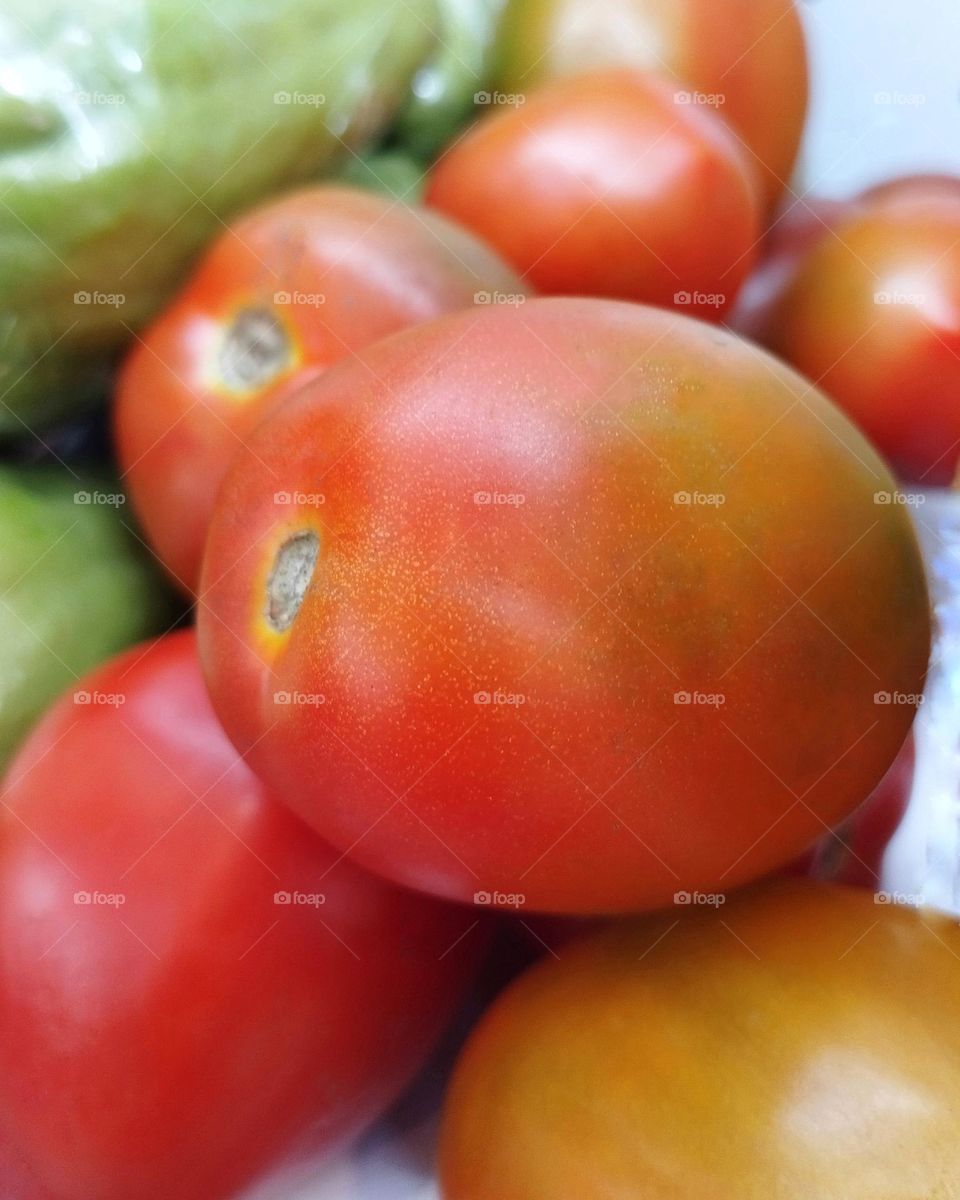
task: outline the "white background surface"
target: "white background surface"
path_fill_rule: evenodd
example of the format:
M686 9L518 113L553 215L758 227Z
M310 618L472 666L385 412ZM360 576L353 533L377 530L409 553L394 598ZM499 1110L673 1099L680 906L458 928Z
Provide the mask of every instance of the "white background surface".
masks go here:
M897 173L935 170L960 172L960 0L800 0L809 36L813 78L811 114L795 192L842 197ZM419 1093L347 1158L318 1173L255 1190L242 1200L437 1200L429 1172L435 1114L428 1095L437 1089L421 1085Z

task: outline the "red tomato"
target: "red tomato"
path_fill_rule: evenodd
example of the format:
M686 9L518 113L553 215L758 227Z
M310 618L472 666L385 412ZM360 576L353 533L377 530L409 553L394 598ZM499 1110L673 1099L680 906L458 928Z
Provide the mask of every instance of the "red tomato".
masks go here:
M783 880L727 898L720 907L679 908L641 920L623 921L566 949L559 962L547 958L495 1000L466 1045L448 1093L439 1148L443 1200L915 1200L953 1197L960 1174L956 1116L960 1101L960 1030L953 1017L960 988L960 931L954 918L895 906L878 906L868 891Z
M382 1111L421 1062L471 974L482 940L473 916L391 887L348 864L272 800L223 735L213 717L197 664L193 634L186 631L126 653L92 674L43 719L10 769L0 830L0 1078L0 1140L5 1200L207 1200L230 1196L285 1153L338 1146Z
M659 73L692 105L716 109L739 135L760 180L768 207L772 207L790 180L804 124L808 86L807 63L803 29L794 0L509 0L499 38L499 87L506 94L525 93L541 82L555 76L618 63Z
M904 480L930 486L949 483L960 459L960 407L954 401L960 389L960 197L943 192L905 189L869 202L812 247L767 315L760 333L761 341L823 388L857 423Z
M668 312L609 301L554 299L448 317L400 334L332 370L263 425L224 483L208 542L199 635L208 682L227 730L263 777L316 828L364 864L413 886L460 899L553 911L614 911L661 904L680 889L716 890L782 865L861 802L888 767L906 735L914 708L876 702L877 692L920 693L930 643L927 598L918 547L906 509L874 502L895 485L880 461L840 413L800 378L739 338ZM323 507L277 508L276 487L327 494Z
M748 163L727 128L707 109L677 103L674 89L658 78L621 68L560 80L531 95L523 106L503 108L476 125L439 160L428 183L426 202L461 222L497 248L539 291L605 296L687 308L704 319L720 320L747 276L760 235L760 213Z
M117 450L131 498L151 545L174 579L188 592L196 590L205 535L217 490L232 456L245 446L248 433L282 397L337 360L390 333L444 313L501 296L513 297L524 290L514 274L488 249L438 215L400 205L384 197L343 187L321 186L272 201L241 219L212 246L181 293L136 344L122 371L117 390L115 416Z

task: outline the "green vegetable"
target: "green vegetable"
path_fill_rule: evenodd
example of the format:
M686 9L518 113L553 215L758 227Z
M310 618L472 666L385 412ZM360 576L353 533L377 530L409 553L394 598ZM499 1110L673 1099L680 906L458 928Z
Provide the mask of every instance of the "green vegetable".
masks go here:
M488 102L496 34L506 0L440 0L440 14L435 54L414 76L411 96L398 121L396 132L402 145L425 162L432 161L444 146L450 142L463 125L484 110L481 106Z
M61 691L94 665L136 641L165 629L172 619L171 596L124 521L128 519L118 485L104 478L77 477L66 469L0 466L0 768L5 764L33 722Z
M426 171L419 161L399 150L384 150L352 158L345 165L339 177L343 182L391 197L409 204L416 204L421 200L426 182Z
M365 145L389 123L408 92L411 77L431 49L437 0L348 0L4 0L0 17L0 434L38 427L79 406L101 389L113 354L155 313L181 280L192 258L231 215L273 190L316 177L347 145Z

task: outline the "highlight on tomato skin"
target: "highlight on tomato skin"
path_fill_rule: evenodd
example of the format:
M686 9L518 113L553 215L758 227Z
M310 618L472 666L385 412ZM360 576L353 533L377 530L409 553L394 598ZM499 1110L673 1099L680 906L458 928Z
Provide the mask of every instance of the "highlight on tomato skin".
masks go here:
M422 1064L475 975L488 941L478 916L390 886L346 861L274 801L216 724L200 674L193 631L181 631L123 654L87 676L43 718L9 770L0 820L0 935L4 949L0 970L0 1174L5 1200L224 1200L287 1160L332 1153L354 1138L382 1113Z
M784 879L611 925L541 960L492 1003L469 1038L446 1096L438 1157L442 1200L580 1200L585 1196L625 1196L677 1200L775 1196L790 1200L891 1200L948 1193L960 1173L954 1114L960 1101L960 1031L943 1013L953 1011L960 986L960 930L950 916L882 903L868 890Z
M196 590L207 526L220 483L234 454L246 453L246 437L273 408L336 361L393 332L457 309L511 297L518 304L527 290L492 250L436 212L398 204L390 198L336 184L322 184L270 200L237 220L206 252L194 273L164 312L137 340L121 370L115 396L114 421L116 447L125 483L150 545L177 584L189 594Z
M677 308L707 321L719 322L735 300L761 241L761 210L755 176L745 152L723 122L710 109L691 103L668 82L626 67L565 77L531 91L520 105L501 107L479 121L436 162L428 181L425 202L485 238L539 293L617 298Z
M278 795L338 848L397 882L466 903L582 915L636 910L670 903L675 892L728 888L781 867L861 804L897 755L920 699L929 649L928 597L915 532L886 467L841 414L803 379L745 341L663 310L590 299L537 299L518 315L501 308L451 316L403 333L334 368L259 428L251 457L238 461L223 487L208 544L198 636L207 683L226 732ZM290 493L323 489L326 504L277 509L277 478Z

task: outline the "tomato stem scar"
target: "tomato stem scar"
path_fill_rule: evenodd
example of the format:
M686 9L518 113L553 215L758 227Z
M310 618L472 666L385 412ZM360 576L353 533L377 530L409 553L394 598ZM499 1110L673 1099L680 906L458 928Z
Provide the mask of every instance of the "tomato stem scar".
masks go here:
M312 580L319 553L320 543L318 535L312 531L300 531L287 538L278 549L266 587L267 595L266 618L269 625L275 632L285 632L292 625Z

